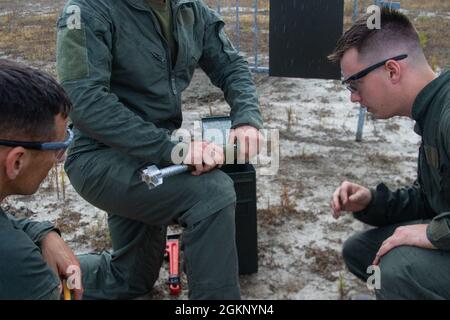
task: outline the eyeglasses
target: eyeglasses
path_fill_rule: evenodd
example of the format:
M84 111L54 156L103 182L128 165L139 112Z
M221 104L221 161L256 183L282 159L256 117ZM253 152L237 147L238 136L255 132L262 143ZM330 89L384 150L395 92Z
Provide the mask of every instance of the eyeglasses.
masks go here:
M38 150L45 151L59 151L57 154L57 160L61 159L65 152L65 151L73 140L74 136L73 131L67 127L67 137L65 141L57 142L38 142L22 141L4 140L0 140L0 145L11 147L22 147L26 149Z
M342 84L345 84L350 83L346 87L350 92L354 93L359 90L352 84L349 82L355 81L360 79L364 77L371 72L380 67L390 60L392 60L399 61L407 58L408 56L407 54L403 54L398 56L397 56L387 59L368 67L365 69L353 75L342 81Z

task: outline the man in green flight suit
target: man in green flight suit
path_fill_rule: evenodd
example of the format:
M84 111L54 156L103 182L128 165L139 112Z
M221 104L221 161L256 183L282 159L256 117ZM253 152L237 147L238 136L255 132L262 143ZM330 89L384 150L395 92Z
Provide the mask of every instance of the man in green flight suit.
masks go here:
M372 264L379 267L379 281L372 279L378 299L450 299L450 194L450 70L444 71L438 77L430 67L422 50L417 32L406 16L394 10L381 9L381 29L368 29L368 15L361 18L344 34L330 58L340 62L347 87L351 92L351 101L362 103L376 118L385 119L395 116L408 116L416 121L415 132L421 136L422 142L419 150L418 179L414 185L391 192L383 182L371 190L350 182L345 182L334 192L331 202L334 217L338 218L342 211L351 211L356 219L377 227L355 235L346 241L343 247L343 257L350 271L363 280L367 280L377 268L368 269Z
M69 0L58 21L57 68L59 78L75 107L70 115L76 139L69 151L65 167L73 186L87 201L107 212L113 248L112 254L107 253L83 255L79 257L83 273L84 297L91 299L127 299L143 295L150 291L159 273L165 246L165 225L177 223L183 226L184 255L190 299L240 299L235 238L234 214L236 197L231 179L220 170L214 170L223 160L223 151L211 144L201 141L191 141L182 162L195 166L195 171L166 179L163 185L150 191L140 176L140 170L151 163L160 167L172 164L172 151L175 145L170 138L172 132L182 125L181 93L189 85L197 64L203 69L214 84L222 90L231 109L232 129L231 138L247 144L243 152L248 153L248 144L257 143L262 122L256 90L246 62L236 51L225 34L223 20L200 0L127 0L119 1L97 0Z
M36 192L39 186L55 163L64 161L65 151L74 135L67 128L68 114L71 108L70 100L55 79L42 72L8 60L0 59L0 204L9 195L30 195ZM75 299L82 299L82 289L80 267L78 259L60 236L59 230L49 222L38 222L26 218L18 219L6 213L0 208L0 300L47 300L60 299L62 287L61 281L66 280L73 291Z

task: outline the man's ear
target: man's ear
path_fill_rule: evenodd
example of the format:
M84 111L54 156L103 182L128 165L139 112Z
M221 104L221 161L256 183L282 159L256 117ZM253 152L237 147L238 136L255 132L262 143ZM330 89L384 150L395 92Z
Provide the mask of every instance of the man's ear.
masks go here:
M25 158L26 150L22 147L16 147L11 150L11 152L10 150L6 156L5 163L6 174L9 179L12 180L16 179L25 166L26 164L26 156Z
M385 67L386 69L389 73L389 77L390 81L394 84L396 84L400 81L402 69L400 64L396 61L395 60L391 60L387 62L386 61Z

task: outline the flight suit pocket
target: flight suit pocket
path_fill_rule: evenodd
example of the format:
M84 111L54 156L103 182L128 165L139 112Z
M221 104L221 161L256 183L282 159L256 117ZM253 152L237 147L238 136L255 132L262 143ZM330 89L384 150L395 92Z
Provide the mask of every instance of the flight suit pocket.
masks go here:
M220 41L221 47L222 52L223 52L231 59L233 54L234 56L237 52L227 35L224 28L225 27L225 23L223 19L215 12L213 12L213 20L212 20L215 25L215 32L218 34L216 35Z
M88 57L86 42L86 30L83 23L81 29L69 29L63 19L58 20L57 47L57 71L59 79L61 82L69 80L73 80L85 78L89 76Z

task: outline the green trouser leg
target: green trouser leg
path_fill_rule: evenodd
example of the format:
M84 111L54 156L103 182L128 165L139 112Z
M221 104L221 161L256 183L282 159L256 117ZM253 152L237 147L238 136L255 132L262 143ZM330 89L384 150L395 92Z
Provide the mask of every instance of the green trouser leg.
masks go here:
M185 245L184 252L189 288L189 298L197 300L200 299L240 299L238 272L237 253L235 240L234 223L234 218L235 204L232 204L187 229L183 234L183 238Z
M57 288L56 288L47 295L42 298L42 300L62 300L62 298L59 287Z
M101 299L132 298L147 293L152 287L154 281L148 274L155 274L155 268L159 270L160 258L164 251L161 241L161 232L154 229L173 223L177 223L184 227L184 254L189 285L189 297L193 299L239 299L238 265L235 238L235 221L234 210L236 199L232 180L224 173L218 170L196 177L188 173L164 179L164 184L151 191L141 180L139 172L145 163L134 160L111 149L106 149L69 158L66 164L66 170L73 186L88 202L109 213L109 224L114 250L112 254L80 256L86 297Z
M380 280L381 289L375 291L378 299L450 299L450 275L448 267L450 263L450 252L426 249L409 246L401 246L393 249L383 256L379 265L381 273ZM393 234L397 227L405 225L428 223L429 219L410 222L372 229L354 235L344 243L343 252L344 261L351 272L364 281L374 273L366 273L367 269L372 263L382 243Z
M131 299L148 293L151 289L159 274L159 270L163 260L166 241L166 228L150 226L140 222L114 215L109 215L108 222L112 241L113 253L104 252L97 254L86 254L78 256L82 269L84 292L84 299Z

